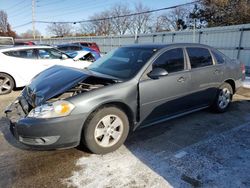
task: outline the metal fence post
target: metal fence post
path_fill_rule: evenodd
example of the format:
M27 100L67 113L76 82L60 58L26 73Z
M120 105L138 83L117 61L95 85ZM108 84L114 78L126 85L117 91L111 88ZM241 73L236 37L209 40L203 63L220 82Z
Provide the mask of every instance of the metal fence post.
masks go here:
M201 35L204 33L201 31L199 32L198 43L202 42L201 41Z
M162 34L162 43L164 43L164 38L166 35L167 34Z
M172 36L172 43L174 43L174 40L176 33L173 33Z
M240 56L240 52L242 49L241 44L242 46L242 41L244 29L242 28L238 30L240 31L240 33L239 44L237 48L238 49L237 54L237 58L238 60Z
M112 49L112 36L110 36L110 52Z
M106 44L105 37L103 37L103 46L105 50L104 49L104 53L107 53L106 49L106 45L105 42Z
M155 37L157 37L157 35L155 33L153 36L153 43L155 43Z

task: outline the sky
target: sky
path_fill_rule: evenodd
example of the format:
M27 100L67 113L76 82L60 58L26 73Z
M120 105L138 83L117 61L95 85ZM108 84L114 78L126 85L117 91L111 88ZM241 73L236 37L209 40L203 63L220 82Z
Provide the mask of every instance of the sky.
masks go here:
M55 22L58 21L69 21L73 22L87 19L94 14L102 11L108 9L116 4L121 3L125 4L132 8L134 4L140 2L147 6L151 9L155 9L167 7L190 2L193 0L35 0L35 19L38 20ZM20 34L27 31L28 29L32 29L32 24L28 24L24 26L20 26L32 21L32 0L0 0L0 10L4 10L8 16L8 20L13 30ZM45 24L36 23L35 25L37 30L38 30L44 35L49 35L46 29L47 25Z

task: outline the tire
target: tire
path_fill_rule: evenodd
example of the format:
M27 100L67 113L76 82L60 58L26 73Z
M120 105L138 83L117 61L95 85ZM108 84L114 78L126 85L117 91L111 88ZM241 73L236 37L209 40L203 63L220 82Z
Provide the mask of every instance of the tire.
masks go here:
M0 95L2 95L10 93L13 89L15 84L13 78L7 74L3 73L0 73Z
M212 110L218 113L222 113L226 111L229 107L232 100L233 92L233 90L231 85L227 83L223 83L220 87L215 100L213 105L212 106Z
M116 107L104 107L92 114L87 121L84 127L82 136L82 143L92 152L96 154L105 154L114 151L120 147L125 141L128 135L129 131L129 123L127 115L120 109Z

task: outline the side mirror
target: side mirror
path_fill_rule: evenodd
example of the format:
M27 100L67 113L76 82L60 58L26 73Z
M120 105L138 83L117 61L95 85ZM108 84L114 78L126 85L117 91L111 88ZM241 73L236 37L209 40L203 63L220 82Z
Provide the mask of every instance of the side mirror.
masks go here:
M68 59L67 55L63 54L62 53L61 59L63 60Z
M161 68L154 68L152 71L147 74L151 79L158 79L160 77L167 76L168 74L168 73L165 69Z

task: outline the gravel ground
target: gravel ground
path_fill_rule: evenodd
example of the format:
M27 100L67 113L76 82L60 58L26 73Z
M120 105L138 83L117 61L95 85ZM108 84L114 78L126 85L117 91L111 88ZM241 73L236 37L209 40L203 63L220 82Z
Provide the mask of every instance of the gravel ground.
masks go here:
M129 136L126 142L121 148L114 152L103 156L90 154L78 149L72 149L56 151L32 151L20 144L16 142L9 132L7 123L4 117L0 121L0 187L117 187L232 187L250 187L250 102L250 91L246 89L241 89L235 97L228 113L218 114L211 113L206 110L189 115L154 126L139 130ZM18 91L4 96L0 96L0 111L2 112L7 105L16 98L20 91Z

